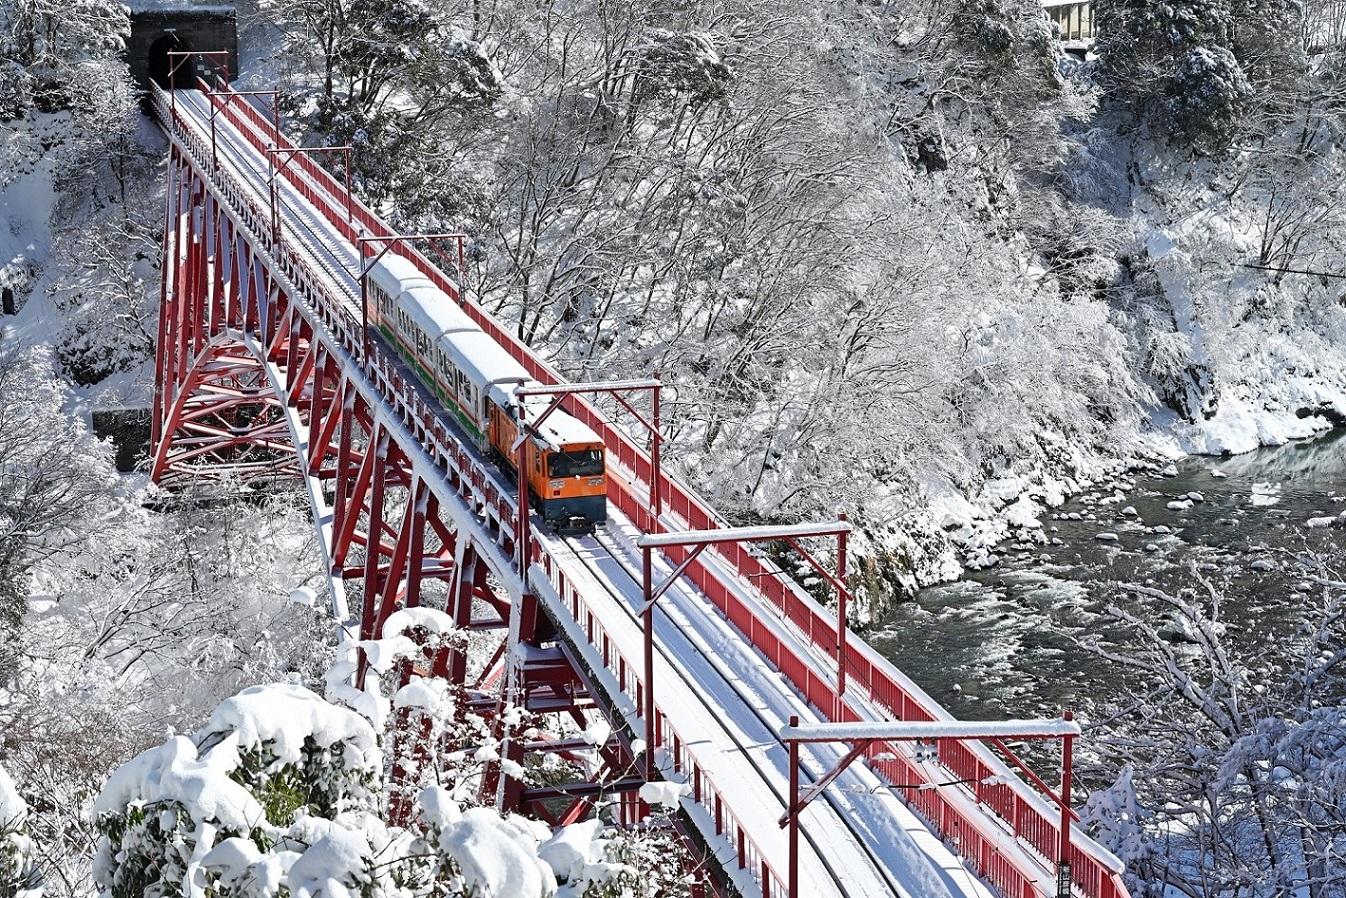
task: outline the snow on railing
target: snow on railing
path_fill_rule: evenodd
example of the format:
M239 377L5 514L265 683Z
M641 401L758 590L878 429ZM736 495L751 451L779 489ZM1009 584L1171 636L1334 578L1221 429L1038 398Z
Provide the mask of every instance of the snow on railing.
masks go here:
M906 798L985 878L1013 898L1040 894L1048 888L1042 868L1028 869L1002 852L1004 831L990 824L989 811L1039 854L1046 865L1055 865L1058 825L1052 808L984 744L950 742L942 744L937 759L957 779L977 784L952 798L942 789L917 789ZM820 674L807 659L799 656L744 593L762 596L818 653L837 664L836 619L753 547L738 543L713 549L731 569L727 576L705 554L688 568L686 575L817 710L843 721L865 719L849 699L837 704L833 676ZM877 707L899 720L950 720L952 716L858 636L847 633L847 681ZM609 477L609 502L635 521L648 511L644 487L653 475L649 455L589 402L579 397L567 397L567 410L600 433L611 458L636 477L636 485L621 477ZM360 236L387 236L395 232L356 197L347 220L344 186L313 160L302 154L282 175L352 243ZM461 302L465 311L543 384L561 383L564 379L481 307L463 297L458 286L416 249L400 244L398 249L443 291ZM1072 873L1075 885L1092 898L1127 898L1120 876L1124 866L1107 850L1083 833L1072 833ZM666 516L676 520L680 529L712 530L727 526L710 505L666 471L660 476ZM223 115L258 149L293 146L253 104L212 97ZM875 744L866 755L870 767L892 783L931 783L931 776L892 745ZM981 813L971 814L962 793L979 803ZM671 560L678 561L681 553L670 549Z

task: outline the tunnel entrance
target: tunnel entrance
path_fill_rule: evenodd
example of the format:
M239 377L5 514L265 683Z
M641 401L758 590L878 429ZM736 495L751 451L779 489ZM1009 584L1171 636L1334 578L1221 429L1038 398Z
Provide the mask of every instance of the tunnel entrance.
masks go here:
M195 88L198 63L196 57L170 57L169 52L188 52L194 48L174 31L167 31L151 43L147 52L148 75L156 83L166 89L172 87L170 80L175 82L179 89ZM169 78L175 64L177 67L176 72Z
M124 51L129 70L138 87L146 91L152 83L169 88L170 52L208 52L214 54L208 59L198 55L184 60L180 57L173 61L180 63L174 79L179 88L194 88L196 78L210 71L227 68L230 73L238 72L236 13L229 3L213 2L208 6L189 3L185 0L137 0L131 15L131 32Z

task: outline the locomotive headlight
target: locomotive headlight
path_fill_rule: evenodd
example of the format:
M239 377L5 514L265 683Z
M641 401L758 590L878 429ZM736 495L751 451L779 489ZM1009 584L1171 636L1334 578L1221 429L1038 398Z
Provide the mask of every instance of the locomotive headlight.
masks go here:
M589 479L588 484L591 486L602 486L604 482L603 477L595 477Z
M564 480L550 480L550 488L554 490L561 490L564 486Z

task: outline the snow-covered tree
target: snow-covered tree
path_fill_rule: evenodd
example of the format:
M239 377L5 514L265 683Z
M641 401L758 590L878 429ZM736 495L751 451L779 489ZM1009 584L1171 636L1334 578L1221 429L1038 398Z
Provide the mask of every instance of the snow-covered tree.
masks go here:
M1098 49L1107 86L1112 95L1131 105L1143 117L1203 148L1221 150L1231 147L1241 130L1258 127L1260 117L1283 115L1303 94L1298 84L1306 68L1302 4L1288 0L1249 3L1244 0L1181 0L1154 4L1139 0L1112 0L1097 6Z
M1291 640L1243 656L1229 637L1222 617L1223 595L1217 587L1202 579L1190 594L1174 595L1149 587L1128 587L1145 605L1144 613L1110 607L1107 621L1137 637L1138 651L1119 652L1091 643L1098 656L1122 669L1127 692L1105 730L1093 732L1090 741L1106 760L1106 769L1122 771L1115 783L1091 796L1085 819L1104 842L1126 860L1134 895L1156 897L1176 893L1204 898L1269 898L1297 891L1324 898L1339 891L1346 854L1346 736L1340 668L1346 657L1346 600L1335 577L1325 578L1321 595L1304 609L1300 632Z
M129 7L114 0L9 0L0 7L0 79L15 79L11 86L0 88L0 97L6 97L12 114L27 109L26 99L47 110L66 108L84 103L97 78L107 76L107 72L85 63L114 59L121 51L130 32Z
M106 464L107 453L82 423L64 413L65 392L54 375L50 353L38 349L23 351L0 342L0 394L7 398L0 405L0 684L11 683L16 671L20 629L29 591L28 574L39 560L70 547L73 525L94 507L113 476Z

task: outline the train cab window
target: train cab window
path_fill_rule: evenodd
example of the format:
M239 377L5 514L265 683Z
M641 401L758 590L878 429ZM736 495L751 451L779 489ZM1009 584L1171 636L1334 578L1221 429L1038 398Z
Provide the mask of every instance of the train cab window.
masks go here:
M551 453L548 460L549 476L554 477L585 476L603 475L604 465L602 449L579 449L568 451L563 450Z

